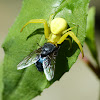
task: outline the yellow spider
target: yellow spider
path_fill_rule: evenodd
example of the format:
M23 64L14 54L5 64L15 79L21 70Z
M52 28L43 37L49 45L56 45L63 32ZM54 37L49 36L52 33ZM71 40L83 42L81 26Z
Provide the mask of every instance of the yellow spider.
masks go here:
M51 20L51 15L49 21L49 27L46 20L44 19L33 19L28 22L22 27L21 32L23 31L24 27L31 23L43 23L44 25L44 31L45 37L48 41L47 42L51 43L57 46L59 44L60 44L65 40L69 40L70 42L70 39L66 37L68 37L68 36L72 37L72 38L78 45L82 54L83 57L84 55L81 43L80 42L73 32L71 30L76 27L68 28L68 26L67 21L65 19L61 18L55 18Z

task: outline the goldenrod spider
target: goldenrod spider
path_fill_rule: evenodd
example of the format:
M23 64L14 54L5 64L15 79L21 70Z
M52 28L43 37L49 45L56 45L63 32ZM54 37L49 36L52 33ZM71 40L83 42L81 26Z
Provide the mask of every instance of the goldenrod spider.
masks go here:
M64 40L69 40L69 41L71 40L67 38L68 36L72 37L72 38L78 45L82 54L82 57L84 57L84 55L83 51L82 46L79 40L71 30L76 27L68 28L67 30L68 24L67 26L67 21L65 19L61 18L54 18L52 21L51 18L52 15L51 14L49 21L49 26L51 27L48 27L47 21L44 19L33 19L28 22L22 27L21 32L23 31L24 27L26 27L28 24L33 23L43 23L44 25L44 31L45 37L48 41L47 42L54 44L57 46L57 44L61 44Z

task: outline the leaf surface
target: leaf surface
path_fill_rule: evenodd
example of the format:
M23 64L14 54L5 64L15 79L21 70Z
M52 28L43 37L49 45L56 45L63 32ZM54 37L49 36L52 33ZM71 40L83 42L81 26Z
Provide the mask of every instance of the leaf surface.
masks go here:
M66 19L70 28L76 25L79 25L78 32L76 28L72 30L76 35L82 44L84 42L86 34L86 25L87 15L89 0L49 0L49 3L48 0L24 0L22 8L20 13L15 22L9 31L8 35L3 44L3 48L5 52L4 66L4 75L3 73L4 87L3 96L4 100L29 100L40 94L43 90L51 85L55 81L60 79L63 74L70 69L73 64L75 63L80 52L80 51L76 43L73 41L72 45L72 49L70 49L69 43L70 42L66 41L62 44L57 56L56 65L55 76L53 80L49 82L46 79L44 74L40 72L36 69L35 65L31 65L31 66L25 69L21 70L22 71L17 70L17 64L21 61L29 54L34 50L36 50L38 46L37 43L41 45L43 45L45 41L44 35L39 33L38 31L36 32L37 29L39 29L43 28L43 24L31 24L26 27L25 28L21 34L20 31L21 29L25 23L32 19L45 19L48 21L50 15L56 12L55 17L61 17ZM38 34L33 35L34 31Z

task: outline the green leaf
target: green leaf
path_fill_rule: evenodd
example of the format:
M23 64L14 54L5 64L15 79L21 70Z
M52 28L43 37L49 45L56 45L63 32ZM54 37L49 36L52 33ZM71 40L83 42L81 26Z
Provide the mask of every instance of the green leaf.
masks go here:
M98 61L98 57L96 45L95 38L95 7L91 7L89 10L88 16L87 19L87 31L86 40L85 41L90 50L91 53L93 57L97 63L98 64L99 64Z
M55 17L61 17L66 19L70 27L77 25L79 25L78 32L77 34L77 28L76 28L72 30L77 36L81 43L83 44L83 43L85 39L86 22L87 16L88 6L89 0L49 0L49 3L48 0L23 0L23 5L21 11L14 24L9 31L8 35L6 39L3 44L3 48L5 52L4 67L4 87L3 96L4 100L29 100L38 95L46 88L50 86L54 81L59 80L64 73L69 70L74 63L75 63L80 52L79 48L75 42L72 43L72 47L71 51L69 48L70 48L68 41L65 41L61 46L60 50L59 50L56 62L55 76L53 80L49 82L45 77L45 75L37 70L35 66L36 65L31 65L31 66L23 70L19 71L16 67L19 62L23 60L24 56L25 57L38 47L37 42L41 45L43 45L45 41L44 35L43 34L39 34L38 31L36 32L37 29L43 28L43 24L31 24L26 27L21 34L20 31L23 25L31 19L45 19L48 21L50 15L56 12ZM35 32L38 34L31 34Z
M3 67L4 66L0 65L0 100L2 100L2 96L3 88Z

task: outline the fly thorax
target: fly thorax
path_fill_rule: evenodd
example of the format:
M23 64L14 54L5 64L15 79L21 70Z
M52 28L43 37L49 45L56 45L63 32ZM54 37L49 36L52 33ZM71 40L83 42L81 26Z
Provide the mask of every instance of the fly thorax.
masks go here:
M49 54L51 53L57 48L54 44L50 43L45 43L43 47L42 46L41 57L45 57Z

